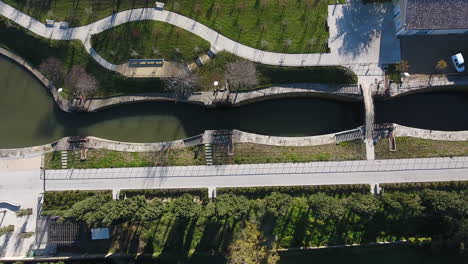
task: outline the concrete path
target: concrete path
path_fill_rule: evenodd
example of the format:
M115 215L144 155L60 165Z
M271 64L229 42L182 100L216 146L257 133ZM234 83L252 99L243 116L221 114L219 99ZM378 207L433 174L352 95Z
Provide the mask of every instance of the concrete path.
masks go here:
M374 105L372 95L372 87L366 84L362 84L362 90L364 99L365 109L365 137L364 141L366 146L366 154L367 160L374 160L375 158L374 144L373 135L375 116Z
M49 170L46 174L46 189L81 189L148 188L204 187L286 185L301 185L347 184L427 181L468 180L468 157L445 158L402 159L394 160L372 160L329 162L287 163L236 165L159 167L100 169ZM461 170L455 174L454 170Z
M328 22L330 33L329 43L330 53L294 54L267 52L243 45L224 36L202 24L182 15L168 11L151 8L146 8L123 11L85 26L66 29L61 29L57 27L48 27L36 20L0 1L0 14L40 36L58 40L81 40L89 54L100 64L109 70L118 71L119 66L108 62L100 56L92 47L90 41L91 36L111 28L131 21L152 20L165 22L191 32L210 42L213 49L219 51L224 50L249 60L265 64L289 66L346 65L353 69L360 69L362 75L381 75L381 70L378 65L400 61L399 42L396 38L392 18L392 3L380 4L373 4L363 5L359 0L352 0L348 4L340 5L329 5L328 10Z

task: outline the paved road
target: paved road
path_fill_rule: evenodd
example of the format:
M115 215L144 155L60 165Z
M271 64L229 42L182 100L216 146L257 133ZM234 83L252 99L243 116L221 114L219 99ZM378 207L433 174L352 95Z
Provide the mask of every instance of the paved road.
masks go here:
M353 69L358 69L364 75L381 75L382 71L376 64L389 63L399 61L399 42L396 38L392 20L392 4L363 5L360 1L355 0L343 5L329 5L328 10L328 24L330 28L330 36L329 41L330 53L314 54L291 54L267 52L243 45L228 38L194 20L176 13L164 10L157 10L153 8L146 8L123 11L85 26L66 29L61 29L57 26L53 27L47 27L38 21L0 1L0 14L33 32L47 38L63 40L76 39L82 41L86 49L97 62L108 69L116 71L118 66L110 63L97 54L90 44L90 36L111 28L131 21L152 20L166 22L191 32L210 42L213 48L219 51L224 50L249 60L272 65L299 66L334 65L348 65Z

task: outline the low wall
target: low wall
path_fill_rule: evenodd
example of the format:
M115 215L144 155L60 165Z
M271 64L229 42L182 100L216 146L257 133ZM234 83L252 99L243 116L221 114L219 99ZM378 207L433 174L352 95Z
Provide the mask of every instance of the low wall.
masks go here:
M219 105L226 106L239 106L262 101L269 100L287 98L312 97L348 101L358 101L362 100L357 85L339 84L326 84L299 83L295 84L280 85L250 92L231 93L226 102L217 102L216 95L211 92L196 92L186 99L180 99L169 93L152 93L138 94L105 98L97 98L87 100L82 111L93 112L114 106L125 104L144 102L162 102L169 101L202 105L209 107L215 107ZM49 80L32 65L17 55L4 48L0 48L0 54L8 58L22 66L44 85L51 94L54 100L63 111L68 112L72 111L71 102L60 96L56 88L50 80Z
M401 125L395 124L394 132L394 136L399 137L404 137L402 136L434 140L455 141L464 141L468 140L468 131L442 131L422 129L415 128L403 126Z
M46 78L43 74L36 69L31 64L24 60L20 57L6 49L0 47L0 54L15 62L24 68L29 72L45 86L52 96L54 100L62 110L66 112L70 112L70 107L69 102L60 96L57 90L51 81Z
M233 137L233 143L250 143L266 145L277 146L315 146L319 145L332 144L336 143L335 134L337 133L323 135L303 137L282 137L262 135L236 130L234 130Z

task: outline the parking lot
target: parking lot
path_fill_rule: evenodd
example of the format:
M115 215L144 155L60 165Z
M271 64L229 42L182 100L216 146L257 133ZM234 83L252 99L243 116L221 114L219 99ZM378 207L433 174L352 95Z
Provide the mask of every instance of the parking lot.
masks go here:
M422 35L420 36L405 36L401 38L400 46L401 50L401 59L408 61L410 66L409 73L418 74L427 74L434 73L437 62L442 59L446 61L448 66L444 73L456 73L456 71L451 60L451 56L459 52L463 54L465 61L468 59L468 35ZM464 74L468 74L466 70Z

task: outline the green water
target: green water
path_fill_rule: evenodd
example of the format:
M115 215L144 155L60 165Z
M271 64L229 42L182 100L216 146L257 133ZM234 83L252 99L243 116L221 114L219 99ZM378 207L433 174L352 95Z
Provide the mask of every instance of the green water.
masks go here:
M271 101L248 105L240 108L208 109L201 106L178 103L146 103L118 106L95 113L68 114L61 111L43 86L31 75L18 65L0 56L0 120L1 124L0 135L0 148L26 147L49 143L65 136L94 136L113 140L133 142L158 142L179 139L199 134L208 129L236 129L259 134L283 136L307 136L331 133L357 127L362 124L362 104L318 99L294 99Z

